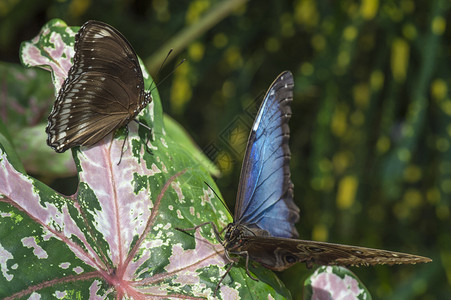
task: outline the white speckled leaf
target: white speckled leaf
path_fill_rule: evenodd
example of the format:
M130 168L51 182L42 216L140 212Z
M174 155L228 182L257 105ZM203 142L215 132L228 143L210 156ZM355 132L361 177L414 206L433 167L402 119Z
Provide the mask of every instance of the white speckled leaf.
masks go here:
M77 27L69 27L62 21L58 19L54 19L46 24L42 27L41 33L32 40L21 44L20 55L22 63L28 67L35 66L39 66L47 70L52 70L52 74L56 92L59 90L72 64L72 58L74 55L74 50L73 48L75 35L78 29Z
M117 165L124 140L123 136L114 138L110 135L92 148L83 147L72 149L79 176L78 192L71 196L63 196L29 176L18 171L9 163L6 149L0 143L0 298L38 297L47 298L63 297L84 299L95 298L142 298L169 297L190 299L213 298L213 292L221 276L226 271L223 249L214 238L208 225L192 235L174 230L175 227L188 228L206 221L213 221L221 228L232 220L221 203L207 187L204 180L217 189L205 168L180 141L165 134L163 126L161 104L156 90L152 90L153 101L139 117L153 128L153 139L146 143L149 132L133 122L129 126L130 133L126 141L121 163ZM250 279L242 268L237 267L226 277L217 296L223 299L247 299L251 296L257 299L278 299L290 296L272 272L254 265L251 270L261 279L258 283ZM37 53L72 53L70 49L53 51L48 38L38 35L28 47L25 42L22 48L34 54L22 59L30 65L41 64L44 59L33 57ZM52 36L52 41L63 41L72 47L70 39L54 37L53 27L57 34L71 32L62 21L55 20L48 23L43 30L42 35ZM57 70L54 74L58 89L62 74L67 74L69 66L49 62L50 67L56 66ZM144 72L147 87L151 81Z
M304 299L323 299L344 300L349 299L372 300L371 296L367 289L354 273L344 267L336 266L321 266L304 282Z

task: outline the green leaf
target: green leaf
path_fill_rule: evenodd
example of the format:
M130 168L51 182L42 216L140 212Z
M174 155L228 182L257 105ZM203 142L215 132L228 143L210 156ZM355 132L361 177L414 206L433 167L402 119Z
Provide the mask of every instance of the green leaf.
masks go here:
M0 120L0 147L1 147L3 151L8 153L8 158L12 165L18 170L22 172L26 172L25 171L24 167L16 153L13 145L11 141L12 139L4 123Z
M51 298L60 297L86 299L95 297L112 298L166 297L211 298L219 280L224 273L227 260L224 255L224 249L215 238L211 228L205 226L192 234L176 231L174 227L189 228L207 221L213 221L220 229L232 220L224 206L204 182L218 190L208 172L189 149L190 145L181 144L178 133L174 138L165 131L160 100L157 91L152 89L153 102L138 117L153 128L151 138L149 131L133 122L129 124L129 133L126 139L119 130L116 137L109 135L93 147L76 147L72 151L79 177L78 192L70 196L60 195L42 183L15 169L9 160L9 148L0 147L0 246L2 274L0 278L0 298L36 297ZM45 25L41 35L22 47L23 60L31 66L44 60L40 55L44 55L54 71L53 76L56 86L61 84L71 64L56 64L50 53L67 53L69 62L73 51L61 49L73 44L73 32L62 21L54 20ZM249 278L242 267L234 267L221 285L217 295L221 298L267 298L282 299L290 295L273 273L257 265L251 271L261 280L256 282ZM150 86L151 80L145 71L146 86Z
M167 134L174 138L176 140L190 152L192 156L196 158L202 166L206 168L210 173L212 175L216 177L221 176L220 171L217 166L213 164L209 158L202 152L189 135L183 127L172 118L168 115L164 114L164 123Z

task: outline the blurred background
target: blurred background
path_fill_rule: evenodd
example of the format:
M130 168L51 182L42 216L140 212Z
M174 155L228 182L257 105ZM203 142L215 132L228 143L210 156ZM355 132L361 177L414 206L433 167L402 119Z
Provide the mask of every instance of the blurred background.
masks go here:
M451 292L451 221L450 217L451 183L451 83L450 1L372 0L355 1L205 0L182 1L84 0L1 0L0 5L0 118L11 134L19 155L29 173L65 194L73 194L77 181L69 152L58 156L45 143L46 119L55 98L48 72L22 68L19 58L20 43L36 36L44 24L55 17L72 26L79 26L89 19L101 20L114 26L125 35L157 81L174 72L158 86L165 112L180 123L204 152L216 163L222 173L217 183L230 208L234 206L242 158L252 122L266 90L281 71L291 70L296 80L291 122L292 180L295 186L295 200L302 212L298 229L302 238L407 252L430 257L435 261L426 265L352 268L376 299L449 299ZM279 275L291 291L294 299L302 299L303 280L314 271L298 265ZM35 86L23 86L10 75L32 78ZM162 70L158 72L170 48L175 48ZM174 69L183 57L187 62Z

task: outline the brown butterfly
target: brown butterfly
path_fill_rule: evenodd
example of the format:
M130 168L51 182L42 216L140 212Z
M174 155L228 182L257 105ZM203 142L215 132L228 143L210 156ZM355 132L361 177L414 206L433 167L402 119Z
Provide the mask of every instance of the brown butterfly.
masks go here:
M144 80L137 56L131 45L119 31L107 24L97 21L88 21L80 29L75 38L75 54L73 64L60 90L48 120L46 131L48 135L47 144L57 152L63 152L72 147L81 145L92 146L114 130L126 125L137 116L142 109L152 101L151 94L144 91Z
M430 262L429 258L408 254L362 247L303 240L298 240L298 233L293 225L299 220L299 208L293 203L293 184L291 183L289 166L290 158L290 151L288 146L289 132L288 121L291 115L290 104L293 97L293 78L291 72L285 71L277 77L270 87L259 110L251 131L241 172L236 204L234 221L224 228L225 233L223 238L213 222L207 222L190 229L178 229L184 231L196 229L207 224L211 225L217 238L225 248L225 255L232 262L227 271L218 283L216 290L233 265L238 261L240 256L246 258L246 272L254 280L248 269L249 260L253 260L272 270L281 271L286 269L296 263L303 262L310 268L313 264L347 266L385 264L412 264Z
M309 269L315 264L320 265L330 265L349 266L386 264L390 265L397 264L411 264L431 262L432 260L425 257L409 254L384 250L330 243L259 235L245 226L233 224L228 226L222 243L229 254L238 254L249 258L260 263L267 268L278 271L284 270L299 262L305 263Z

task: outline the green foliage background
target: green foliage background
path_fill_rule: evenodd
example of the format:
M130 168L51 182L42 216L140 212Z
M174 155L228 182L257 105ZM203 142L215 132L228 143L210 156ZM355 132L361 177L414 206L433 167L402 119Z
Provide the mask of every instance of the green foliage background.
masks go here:
M185 1L96 1L84 0L62 1L7 0L0 2L0 60L19 64L19 43L37 35L42 25L52 18L61 18L70 25L80 25L88 19L97 19L113 25L125 35L152 73L156 75L169 49L175 49L159 74L160 79L171 72L182 58L187 59L159 88L165 111L183 125L197 143L223 172L217 183L229 206L233 207L244 147L254 115L264 93L274 78L286 68L295 75L295 94L291 121L292 179L295 185L295 199L301 210L301 220L298 228L303 238L408 252L431 257L435 261L427 265L361 268L353 270L367 286L374 299L445 299L451 294L451 224L450 220L451 168L451 75L449 71L451 60L450 1L376 1L318 1L308 0L286 1L203 0ZM13 128L42 128L29 136L45 145L44 125L54 98L44 94L45 104L33 117L7 120L7 126ZM300 265L280 274L295 299L300 299L304 279L313 272ZM42 148L34 160L24 148L33 174L47 182L58 177L42 165ZM7 68L2 67L0 104L3 122L11 104L5 90ZM60 190L70 193L71 187L57 185ZM33 97L32 91L20 97Z

